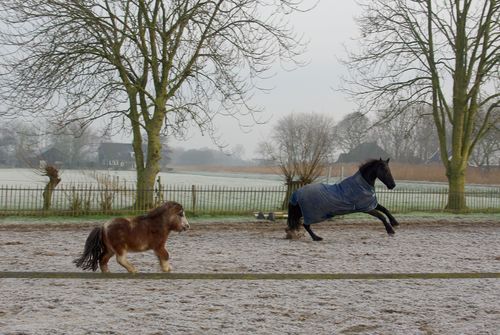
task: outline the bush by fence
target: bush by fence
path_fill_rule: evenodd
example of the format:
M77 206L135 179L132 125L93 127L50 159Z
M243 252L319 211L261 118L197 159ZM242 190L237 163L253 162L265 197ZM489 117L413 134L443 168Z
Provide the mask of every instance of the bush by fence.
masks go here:
M56 188L53 195L52 206L51 210L43 210L43 188L9 187L0 187L0 215L78 215L101 214L130 214L143 212L147 209L135 207L134 202L136 191L132 188L123 187L115 188L102 188L84 185L77 185ZM190 214L247 214L258 211L268 212L282 210L286 194L286 187L282 186L264 187L241 187L180 185L178 186L164 186L153 191L155 195L155 201L159 204L167 200L172 200L181 203ZM394 212L427 211L441 211L445 210L448 193L447 188L442 187L424 188L398 188L391 191L381 188L376 190L379 202ZM466 192L467 206L472 211L500 212L500 188L490 188L488 189L471 189Z

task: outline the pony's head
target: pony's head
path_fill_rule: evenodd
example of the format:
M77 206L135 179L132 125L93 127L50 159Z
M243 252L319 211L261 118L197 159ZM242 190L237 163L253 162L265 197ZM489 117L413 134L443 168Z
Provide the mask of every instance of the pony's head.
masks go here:
M363 176L372 184L377 177L388 189L393 189L396 185L389 167L389 159L385 160L381 158L379 160L375 159L369 161L364 164L359 168Z
M161 223L165 225L170 230L181 232L186 230L190 228L189 224L187 219L182 205L176 202L172 201L167 201L161 206L153 210L144 216L145 218L153 220L161 220Z

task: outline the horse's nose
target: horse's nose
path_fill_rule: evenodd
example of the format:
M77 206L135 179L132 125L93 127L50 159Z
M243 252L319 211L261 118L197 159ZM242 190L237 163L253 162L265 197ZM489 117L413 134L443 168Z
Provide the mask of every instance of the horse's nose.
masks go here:
M187 220L185 221L184 221L182 225L184 231L185 230L190 229L190 226Z

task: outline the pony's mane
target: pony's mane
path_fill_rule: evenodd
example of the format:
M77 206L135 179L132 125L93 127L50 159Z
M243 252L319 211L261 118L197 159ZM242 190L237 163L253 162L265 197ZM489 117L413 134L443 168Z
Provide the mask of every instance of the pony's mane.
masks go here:
M138 217L141 219L151 219L162 215L166 210L166 205L163 205L153 209L147 213Z
M171 201L167 201L162 205L158 207L153 209L147 213L138 217L140 219L152 219L162 215L171 208L175 207L179 207L181 208L183 207L179 204L175 202Z

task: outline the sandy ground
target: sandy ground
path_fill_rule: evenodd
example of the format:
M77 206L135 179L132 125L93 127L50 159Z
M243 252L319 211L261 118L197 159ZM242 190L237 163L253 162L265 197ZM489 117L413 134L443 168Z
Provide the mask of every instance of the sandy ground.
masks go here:
M111 280L67 279L0 279L0 334L500 334L500 279L344 280ZM339 220L314 226L316 233L326 239L320 243L306 238L292 241L284 239L284 223L253 222L249 223L192 223L190 232L172 235L168 241L173 271L190 273L239 272L280 273L402 273L425 272L500 272L500 223L493 221L470 222L466 220L448 221L425 220L420 222L403 222L394 237L388 237L382 225L373 221ZM44 224L0 223L0 271L78 271L71 262L81 251L90 228L100 222L89 222L82 224ZM130 254L129 260L142 272L159 272L159 266L152 252ZM112 258L109 269L114 272L126 272Z

